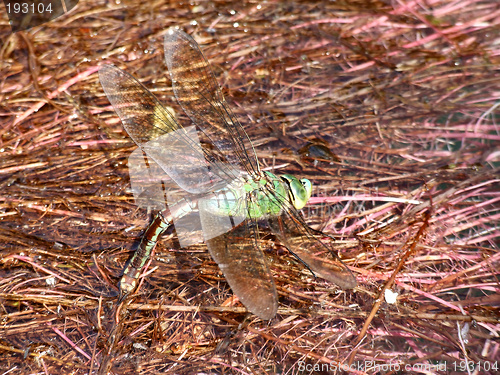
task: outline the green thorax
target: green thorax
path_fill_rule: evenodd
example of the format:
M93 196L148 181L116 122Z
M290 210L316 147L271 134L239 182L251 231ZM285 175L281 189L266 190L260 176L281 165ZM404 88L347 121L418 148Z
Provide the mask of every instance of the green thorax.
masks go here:
M300 180L291 175L283 175L279 177L267 171L257 179L253 179L247 176L242 177L234 181L225 188L217 191L205 199L205 207L212 213L217 216L228 216L257 219L279 215L284 207L294 206L297 210L304 207L311 195L312 186L309 180L305 179Z

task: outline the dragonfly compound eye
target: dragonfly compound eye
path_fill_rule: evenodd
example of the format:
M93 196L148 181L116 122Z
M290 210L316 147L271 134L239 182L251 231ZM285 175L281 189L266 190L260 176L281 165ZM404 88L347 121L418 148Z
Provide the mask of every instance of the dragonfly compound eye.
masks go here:
M290 200L293 205L296 209L302 209L306 204L311 195L312 189L312 185L309 180L305 179L299 180L295 176L289 175L282 175L282 179L287 183L290 190Z

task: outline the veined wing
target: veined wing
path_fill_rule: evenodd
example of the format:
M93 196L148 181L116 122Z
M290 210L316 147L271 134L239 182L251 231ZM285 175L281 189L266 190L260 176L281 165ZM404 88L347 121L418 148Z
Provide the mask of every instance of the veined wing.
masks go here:
M198 127L201 133L201 141L213 144L217 150L212 151L217 154L217 160L226 160L231 164L248 173L254 175L259 174L259 165L252 144L243 128L227 105L225 99L206 59L192 37L182 31L171 28L165 36L165 58L171 78L175 96L185 112Z
M227 232L215 237L206 240L207 246L212 257L219 266L232 290L248 310L265 320L272 319L277 313L277 299L275 283L264 256L257 243L259 236L257 222L253 219L247 219L241 225L237 225ZM204 233L218 232L221 227L226 226L227 217L215 216L204 207L203 201L199 201L199 205L201 221Z
M337 285L343 289L352 289L357 286L357 281L352 273L330 248L316 237L321 232L316 232L307 225L299 212L290 205L286 204L281 216L268 219L271 228L285 246L296 256L310 268L316 275L329 281ZM328 259L331 254L333 258Z
M110 102L121 119L125 129L135 143L165 171L180 187L188 192L197 194L215 190L227 185L227 183L235 178L238 172L228 164L218 160L218 154L217 150L202 147L195 126L184 128L180 126L172 115L168 112L151 92L131 75L112 65L105 65L99 71L100 82Z

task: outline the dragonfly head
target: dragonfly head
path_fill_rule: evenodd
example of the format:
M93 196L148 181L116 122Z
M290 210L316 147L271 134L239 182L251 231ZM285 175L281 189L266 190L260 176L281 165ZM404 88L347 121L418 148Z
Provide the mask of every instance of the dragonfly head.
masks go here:
M287 174L281 176L281 179L288 185L289 189L290 200L293 205L296 209L302 209L306 204L312 194L312 183L307 179L298 179L292 175Z

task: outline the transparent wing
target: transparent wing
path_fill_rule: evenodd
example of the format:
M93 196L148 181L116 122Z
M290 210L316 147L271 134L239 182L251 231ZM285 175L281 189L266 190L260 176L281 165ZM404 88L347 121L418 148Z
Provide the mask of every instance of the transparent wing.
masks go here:
M213 259L219 266L232 290L248 310L265 320L273 319L277 311L277 298L275 284L262 252L257 244L258 234L258 228L255 220L248 219L243 224L234 227L229 231L218 236L206 240L207 246ZM200 216L204 233L211 233L226 225L227 217L215 216L203 207L203 203L199 201Z
M215 147L214 154L217 154L217 160L224 160L250 174L258 174L259 166L253 147L245 131L232 112L228 107L223 95L207 61L193 38L182 31L171 28L165 36L165 58L171 78L175 96L185 112L198 127L201 133L200 138L202 142L212 143Z
M301 214L293 207L285 202L283 211L281 216L267 219L273 232L288 249L303 262L318 276L327 280L337 285L343 289L353 289L357 284L356 280L353 274L326 244L319 240L316 236L322 234L310 228L304 221Z
M238 175L238 171L226 162L218 160L219 151L214 147L202 147L198 134L194 126L184 128L179 125L174 118L161 104L153 94L131 75L112 65L105 65L99 71L100 82L110 102L121 119L125 129L132 139L152 159L183 189L191 193L203 193L215 190L224 186Z

